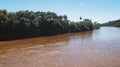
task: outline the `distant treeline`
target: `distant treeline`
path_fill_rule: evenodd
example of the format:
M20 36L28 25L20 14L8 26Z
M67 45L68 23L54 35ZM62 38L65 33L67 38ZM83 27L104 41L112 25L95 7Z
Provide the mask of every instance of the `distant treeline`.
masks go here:
M120 18L119 20L111 21L110 21L106 23L100 24L103 26L111 26L120 27Z
M74 32L79 32L84 31L91 30L101 27L99 26L101 25L96 22L93 23L90 19L82 19L80 16L80 21L78 22L69 21L66 15L57 15L56 13L52 12L35 12L26 10L26 11L10 12L5 11L7 10L0 10L0 40L7 40L16 39L32 37L41 36L52 35L65 33Z

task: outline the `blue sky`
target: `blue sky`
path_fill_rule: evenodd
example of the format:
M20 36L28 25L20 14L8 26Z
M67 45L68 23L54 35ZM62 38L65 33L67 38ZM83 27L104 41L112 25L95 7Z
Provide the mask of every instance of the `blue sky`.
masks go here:
M40 11L49 11L57 13L58 15L62 15L66 14L71 21L79 21L79 18L80 16L84 18L89 18L100 23L103 23L111 20L115 20L120 19L120 0L0 0L0 9L5 9L9 11L9 12L14 11L25 10Z

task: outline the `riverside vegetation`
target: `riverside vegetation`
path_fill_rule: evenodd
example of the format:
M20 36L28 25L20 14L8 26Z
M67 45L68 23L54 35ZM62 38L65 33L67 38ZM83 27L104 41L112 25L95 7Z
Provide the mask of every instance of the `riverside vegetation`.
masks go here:
M0 40L8 40L17 39L33 37L40 36L44 36L60 34L66 33L77 32L85 31L90 30L96 29L100 27L100 24L96 22L93 22L89 19L82 19L80 16L80 21L78 22L76 22L68 20L67 16L65 15L61 16L63 15L57 15L56 13L52 12L35 12L26 10L26 11L9 12L6 11L8 10L0 10Z
M106 23L100 24L103 26L109 26L120 27L120 18L119 20L111 21L110 21Z

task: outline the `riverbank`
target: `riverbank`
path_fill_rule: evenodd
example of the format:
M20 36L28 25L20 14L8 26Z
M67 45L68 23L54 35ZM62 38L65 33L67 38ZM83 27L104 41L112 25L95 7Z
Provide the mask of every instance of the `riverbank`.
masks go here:
M95 22L91 22L93 21L90 19L88 19L84 18L86 19L81 18L79 22L70 21L67 17L67 15L57 15L56 13L52 12L41 12L39 11L35 12L26 10L26 11L9 12L6 11L8 10L0 10L0 40L8 40L21 39L34 37L41 36L47 36L61 34L66 33L79 32L91 30L98 28L99 28L100 24Z

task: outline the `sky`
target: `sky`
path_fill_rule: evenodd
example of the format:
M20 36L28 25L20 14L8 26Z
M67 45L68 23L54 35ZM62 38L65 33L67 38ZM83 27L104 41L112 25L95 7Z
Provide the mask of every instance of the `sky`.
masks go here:
M39 11L45 11L45 12L49 11L57 13L59 15L67 15L69 20L74 21L79 21L79 17L86 18L92 19L95 22L96 21L100 23L104 23L109 21L114 20L120 19L120 0L0 0L0 9L5 9L9 12L15 12L21 10Z

